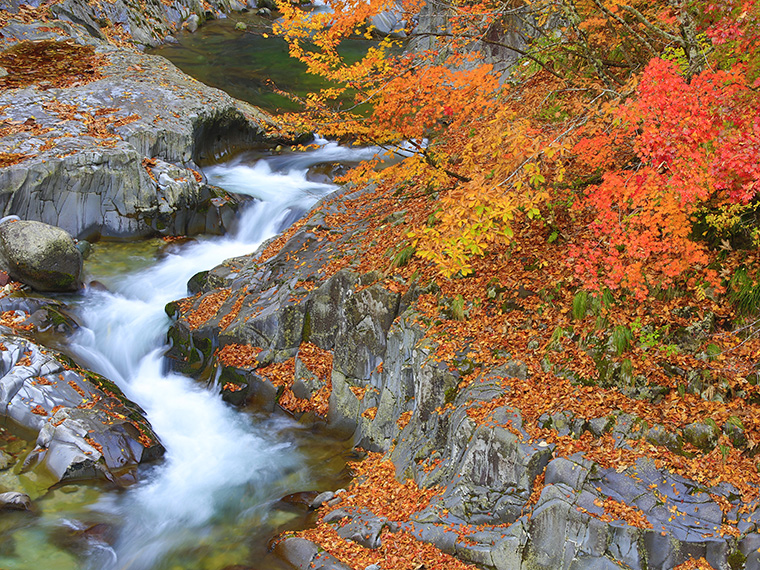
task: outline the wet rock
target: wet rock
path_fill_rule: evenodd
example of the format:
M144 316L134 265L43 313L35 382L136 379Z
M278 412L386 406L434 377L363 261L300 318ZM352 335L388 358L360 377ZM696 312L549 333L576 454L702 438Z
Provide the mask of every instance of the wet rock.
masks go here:
M321 507L323 504L328 503L333 500L336 496L334 492L330 491L325 491L316 496L309 505L311 509L315 509Z
M321 552L319 546L307 540L301 538L291 537L278 542L274 549L274 553L298 570L353 570L326 552Z
M315 498L320 494L315 491L307 491L305 492L300 492L287 495L279 499L284 503L301 506L305 508L312 508Z
M67 309L62 303L48 298L33 296L7 296L0 298L0 312L14 311L19 316L19 320L16 324L34 338L38 338L47 335L68 335L78 329L79 325L69 313Z
M83 259L87 259L91 253L92 247L89 241L83 240L77 240L75 243L76 248L79 250L82 255Z
M21 152L30 158L0 170L0 214L15 214L26 220L35 220L61 227L77 239L92 239L100 236L120 238L157 235L219 234L231 230L240 198L206 183L198 165L229 153L281 139L283 135L266 135L264 125L274 126L273 119L256 108L191 79L161 57L148 55L95 40L83 32L79 24L68 24L58 29L62 39L71 34L96 43L109 64L103 67L101 80L54 90L12 89L0 93L0 103L9 121L23 121L33 115L42 133L16 132L0 139L0 152ZM49 35L50 23L5 25L1 42L41 39ZM86 117L98 117L106 134L93 137ZM78 109L63 121L55 110L62 104Z
M65 357L19 337L0 335L0 405L4 416L21 426L38 434L35 449L25 459L24 470L33 469L52 479L51 484L60 480L90 478L105 478L127 484L134 480L134 471L138 464L158 457L164 451L139 407L128 401L116 386L95 374L79 370Z
M81 274L83 266L82 255L67 232L59 228L35 221L13 221L0 224L0 253L5 259L11 277L40 291L76 291L81 285Z
M25 494L17 492L7 492L3 493L0 493L0 509L17 510L32 510L32 503L30 497Z
M0 471L2 471L9 468L15 461L13 457L4 451L0 449Z
M188 31L192 33L196 32L199 26L200 22L200 17L196 14L191 14L188 18L183 25Z

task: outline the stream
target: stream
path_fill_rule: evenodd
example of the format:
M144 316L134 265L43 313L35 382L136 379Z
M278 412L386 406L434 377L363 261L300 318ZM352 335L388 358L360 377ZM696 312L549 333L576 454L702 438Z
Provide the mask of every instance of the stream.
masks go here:
M14 556L6 556L0 544L0 568L11 570L86 568L92 570L220 569L238 564L254 564L260 570L283 568L275 558L267 555L266 541L282 529L302 527L309 522L306 511L287 506L278 500L289 493L334 488L347 482L344 471L347 447L284 416L237 410L222 402L218 386L205 386L179 374L167 372L163 356L169 320L164 311L165 303L186 296L188 279L197 272L214 266L228 258L253 252L260 243L287 227L336 186L308 174L315 165L354 162L375 155L373 149L347 149L320 139L318 149L307 152L241 156L228 163L204 170L211 183L254 198L241 214L235 236L198 238L151 261L144 244L136 244L135 270L124 272L124 257L130 258L130 247L123 244L95 244L95 252L85 265L91 277L107 285L107 291L90 288L73 304L82 326L69 347L80 363L116 382L128 397L142 407L167 451L163 460L142 470L141 482L125 490L97 489L90 485L64 485L39 498L40 520L13 533ZM146 248L156 252L160 239Z

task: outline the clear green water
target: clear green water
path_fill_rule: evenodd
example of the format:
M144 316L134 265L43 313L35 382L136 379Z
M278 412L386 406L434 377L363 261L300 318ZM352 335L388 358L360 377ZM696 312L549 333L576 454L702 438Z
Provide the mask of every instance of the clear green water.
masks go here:
M298 449L303 459L301 466L268 489L252 489L240 498L241 504L251 505L242 515L234 509L230 513L220 512L199 539L192 544L181 546L150 570L220 570L232 567L262 570L286 570L287 566L267 550L269 541L282 532L307 527L314 516L304 508L277 501L283 496L299 492L334 488L348 484L345 468L350 446L321 430L291 422L277 421L282 437ZM15 491L26 493L33 497L33 512L0 511L0 570L93 570L92 537L103 536L105 545L116 534L123 522L115 512L98 508L98 502L115 500L126 491L106 482L92 481L60 485L48 490L49 482L37 480L34 473L20 473L24 459L34 446L33 439L0 427L0 447L9 457L9 467L0 470L0 492ZM93 244L92 253L84 264L87 274L107 287L129 274L152 266L166 249L178 247L157 239L129 242L100 242ZM272 415L248 409L255 422L272 423ZM142 468L144 479L151 466ZM124 561L124 568L130 568L128 561Z
M272 86L289 93L302 96L326 86L322 78L305 73L305 65L289 57L286 42L271 34L271 20L251 14L237 14L228 18L206 22L195 33L181 32L176 35L178 43L162 46L150 52L167 58L189 75L207 84L221 89L234 97L248 102L271 112L296 111L300 106L289 99L274 92ZM340 53L349 61L356 61L364 55L373 41L357 39L344 42ZM245 32L234 29L237 22L244 22L248 28Z
M34 500L34 512L0 512L0 570L76 570L92 567L89 536L116 532L121 522L97 510L98 502L116 497L125 491L103 482L71 483L46 491L46 484L20 472L23 459L35 443L7 435L0 427L0 446L10 454L12 460L8 468L0 471L0 491L27 492ZM238 15L234 18L206 22L195 34L178 33L179 43L166 45L153 52L166 57L187 73L205 83L223 89L231 95L273 112L298 110L297 104L273 91L272 86L301 96L324 86L320 78L306 74L304 66L290 58L284 41L271 35L271 21L252 15ZM284 564L268 553L267 542L283 530L302 528L309 524L311 515L301 508L279 503L273 496L270 502L242 517L219 517L204 539L167 557L155 570L217 570L238 565L259 570L284 570ZM292 425L288 437L305 457L302 469L289 480L281 481L274 492L281 496L308 490L333 488L347 483L345 466L350 447L327 434ZM151 266L164 250L177 247L156 239L131 242L100 242L95 244L84 267L89 279L95 279L108 288L128 274ZM347 42L343 56L355 61L364 54L370 43L364 39ZM249 28L244 32L234 29L237 21L244 21ZM303 488L303 481L308 479L310 488Z
M127 242L117 242L101 241L94 243L85 264L85 270L89 279L94 279L108 287L124 275L147 268L154 264L157 256L161 250L171 246L159 238Z

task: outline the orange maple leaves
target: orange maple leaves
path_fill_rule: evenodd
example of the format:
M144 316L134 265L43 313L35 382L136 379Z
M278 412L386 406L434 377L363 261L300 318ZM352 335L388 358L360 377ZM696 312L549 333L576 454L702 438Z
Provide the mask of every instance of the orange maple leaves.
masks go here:
M455 2L448 9L448 29L431 34L430 48L396 55L393 38L385 38L358 63L345 62L336 51L343 36L364 29L367 18L391 7L386 0L360 3L333 0L333 13L308 14L288 3L282 6L285 17L279 28L291 45L291 54L305 61L312 71L338 82L335 89L307 99L307 113L298 120L327 134L363 142L407 144L404 161L379 173L363 167L351 179L356 183L376 182L426 193L438 203L425 223L409 232L417 255L435 264L446 277L473 272L472 259L492 251L496 245L519 241L525 223L540 218L568 249L568 264L589 288L629 289L639 300L653 289L679 283L721 290L707 250L693 230L696 216L753 200L759 176L755 81L756 10L748 0L728 6L678 7L662 2L559 2L568 24L561 30L567 46L545 41L530 47L515 77L523 80L519 85L500 87L498 73L472 56L473 38L486 36L501 20L500 8L487 2ZM336 113L329 101L346 89L356 90L358 102L371 104L372 112L345 109ZM570 205L573 223L561 229L554 227L554 214ZM530 8L542 24L549 20L549 4L533 1ZM420 5L406 2L404 13L409 18ZM705 46L707 36L723 47L717 51ZM698 37L692 29L698 22L707 35ZM715 59L712 68L702 69L711 53Z
M339 495L344 499L335 507L322 508L317 527L299 533L302 537L317 543L339 559L354 568L363 568L374 563L391 564L395 570L416 570L422 566L434 570L472 570L474 567L442 552L433 545L419 541L408 532L401 530L394 533L384 531L380 547L372 550L339 537L334 526L323 522L324 516L334 508L355 509L367 509L377 516L384 517L395 523L408 522L410 515L423 509L439 490L433 489L421 489L410 479L402 483L396 480L395 467L391 461L382 458L382 454L370 453L368 458L362 462L350 464L356 475L351 485L350 493Z

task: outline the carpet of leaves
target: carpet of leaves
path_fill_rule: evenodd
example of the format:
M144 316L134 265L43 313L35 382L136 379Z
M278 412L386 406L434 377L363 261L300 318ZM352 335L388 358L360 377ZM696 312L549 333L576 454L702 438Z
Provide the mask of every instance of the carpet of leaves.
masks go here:
M294 394L292 389L295 378L295 357L280 363L274 363L258 369L257 372L271 381L273 385L283 390L277 402L281 407L293 413L301 413L310 412L320 417L326 417L329 407L329 396L332 389L331 378L333 357L331 352L322 349L310 343L303 343L299 348L298 357L307 369L321 381L322 386L307 399L298 397Z
M437 491L433 489L420 489L413 481L398 482L395 477L395 468L392 462L383 459L381 454L370 453L366 460L350 464L356 475L347 493L342 494L343 500L334 507L325 507L321 509L318 522L315 528L299 533L299 535L320 545L336 557L353 568L364 568L372 563L396 570L474 570L474 566L466 564L428 544L421 542L409 533L402 531L393 534L386 530L382 535L382 544L377 550L368 549L338 536L335 526L323 522L324 516L336 508L363 508L392 522L403 523L409 521L409 515L424 508Z
M759 337L731 327L737 313L727 298L697 298L693 294L649 299L642 303L629 302L622 296L597 316L572 318L573 297L580 283L564 261L562 246L547 241L548 228L540 221L524 222L518 229L522 239L473 262L474 274L466 278L442 279L431 264L415 256L403 265L394 263L398 252L408 245L408 229L423 224L435 207L435 200L423 193L398 193L397 188L380 185L325 217L325 227L346 228L342 238L331 237L331 246L338 250L331 261L315 270L313 277L317 282L348 266L362 273L380 269L384 286L403 294L412 283L435 283L434 292L420 296L417 305L426 334L439 346L433 358L453 366L454 359L464 357L475 364L475 373L463 380L465 384L487 369L518 359L525 363L529 372L527 380L504 378L505 396L471 410L468 414L480 423L492 422L491 411L506 404L520 409L529 437L557 444L555 455L570 455L580 451L603 466L621 469L644 457L652 457L658 467L685 475L705 487L729 482L740 490L745 505L755 504L759 481L755 450L760 438L759 388L748 381L760 353ZM697 307L698 318L710 311L718 316L718 326L702 340L702 347L713 344L721 348L715 358L705 359L685 351L669 351L634 341L622 355L609 354L611 362L630 361L633 375L644 375L650 384L666 388L663 398L653 401L630 397L616 388L593 385L599 373L588 349L593 341L603 342L614 326L635 324L661 329L683 327L690 322L677 314L686 307ZM740 418L749 445L742 449L734 447L724 435L712 451L688 450L690 454L679 454L635 438L627 442L632 449L621 449L611 436L594 437L586 431L578 440L537 426L541 414L568 411L591 420L620 410L675 431L689 424L712 419L720 427L731 417ZM666 371L673 368L708 372L713 386L701 394L683 393L683 378ZM637 527L648 524L634 510L610 506L610 516L621 517ZM261 259L275 255L298 226L268 245ZM463 298L465 319L454 319L448 311L451 299ZM563 376L545 370L547 363L566 372ZM552 336L559 326L570 332L557 338ZM392 214L403 211L402 219L389 224ZM568 380L570 376L583 379L592 386ZM372 409L365 411L365 417L372 420ZM724 397L727 391L741 397ZM744 258L736 254L734 264ZM497 283L497 295L490 294Z
M35 85L45 89L78 86L101 78L100 70L107 62L105 56L96 54L93 46L85 46L71 42L47 40L34 42L24 41L13 45L0 53L0 64L9 74L0 78L0 89L18 88Z

